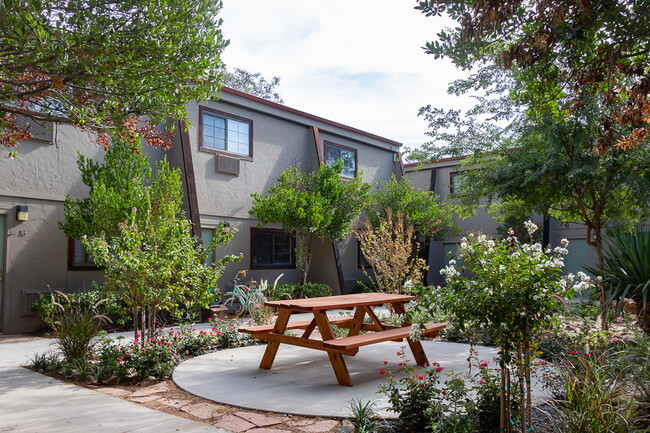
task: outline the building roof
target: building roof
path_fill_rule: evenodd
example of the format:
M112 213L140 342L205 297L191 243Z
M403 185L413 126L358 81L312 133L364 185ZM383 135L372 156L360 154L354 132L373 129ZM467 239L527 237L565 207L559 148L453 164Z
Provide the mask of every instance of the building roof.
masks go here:
M366 137L393 146L402 146L402 143L374 134L349 126L336 122L299 110L255 96L227 87L222 87L220 92L232 95L290 114L295 115L323 124L339 129Z

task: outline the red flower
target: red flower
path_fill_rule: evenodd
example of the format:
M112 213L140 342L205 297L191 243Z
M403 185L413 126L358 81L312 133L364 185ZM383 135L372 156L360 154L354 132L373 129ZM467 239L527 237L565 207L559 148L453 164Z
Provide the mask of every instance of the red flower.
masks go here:
M382 369L382 370L379 371L380 375L382 375L386 373L386 371Z
M424 376L418 376L419 381L420 380L423 380L424 378Z
M383 361L383 363L385 366L388 362L387 361Z
M573 350L569 353L572 355L576 355L578 352L575 350Z
M397 365L401 366L405 365L404 362L401 362Z
M438 372L442 371L444 369L441 367L437 367L436 370Z

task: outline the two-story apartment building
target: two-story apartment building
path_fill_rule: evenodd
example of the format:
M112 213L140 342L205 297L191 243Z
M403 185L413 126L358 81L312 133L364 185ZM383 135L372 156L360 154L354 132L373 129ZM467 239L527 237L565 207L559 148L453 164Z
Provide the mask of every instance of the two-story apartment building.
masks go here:
M344 177L352 177L362 172L366 183L389 179L392 174L401 175L398 142L224 87L218 99L204 103L187 105L190 125L177 128L171 151L163 152L150 148L145 149L152 164L166 155L171 165L182 169L187 217L194 223L195 231L207 243L222 222L237 231L231 243L216 254L243 254L242 262L230 264L220 282L220 289L224 289L240 269L249 269L249 278L273 280L283 272L282 282L297 282L300 278L295 263L293 234L282 231L279 226L258 227L258 222L248 212L252 204L251 193L266 191L287 167L297 163L305 170L314 170L320 164L342 159L345 166ZM58 227L58 222L63 220L63 203L67 194L76 200L88 194L76 164L78 151L97 160L102 160L104 151L93 142L91 136L69 125L33 125L40 128L32 140L20 144L17 159L8 158L8 149L0 150L0 333L15 333L33 331L40 323L30 312L30 306L41 291L76 291L90 288L92 281L101 281L102 274L87 257L79 242L66 238ZM343 293L364 276L359 266L358 243L353 237L336 242L326 240L316 245L308 280L330 284L335 293Z

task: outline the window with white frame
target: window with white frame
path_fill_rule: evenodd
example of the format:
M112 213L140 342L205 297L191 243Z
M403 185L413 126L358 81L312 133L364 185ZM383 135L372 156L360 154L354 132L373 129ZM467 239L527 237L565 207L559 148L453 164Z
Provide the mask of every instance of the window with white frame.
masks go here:
M357 153L356 149L346 147L328 142L325 142L325 162L329 165L335 164L338 160L342 160L344 168L341 174L346 177L354 178L356 174L357 158Z
M205 109L201 109L201 147L205 150L211 150L245 156L252 156L252 121L223 113Z

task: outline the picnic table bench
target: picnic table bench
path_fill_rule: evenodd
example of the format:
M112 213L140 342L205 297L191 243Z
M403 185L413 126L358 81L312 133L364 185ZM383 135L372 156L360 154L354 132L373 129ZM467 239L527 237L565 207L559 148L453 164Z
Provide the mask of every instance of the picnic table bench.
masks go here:
M238 331L249 333L252 337L269 341L259 367L263 369L271 369L280 344L287 344L325 351L328 355L339 384L349 386L353 385L342 355L354 356L362 346L388 341L402 341L406 339L413 354L416 363L422 365L429 362L419 341L414 341L409 338L411 331L411 324L405 320L400 326L383 324L377 317L371 307L389 305L395 313L405 316L406 311L405 304L416 298L408 295L397 295L381 293L356 294L305 299L273 301L265 302L266 306L279 309L279 314L274 325L252 326L241 327ZM435 337L441 329L445 328L446 324L429 322L425 324L424 337ZM289 322L290 317L293 312L313 313L313 319L307 321ZM354 310L353 317L328 317L327 310ZM332 325L350 330L345 337L336 338ZM304 330L301 336L287 335L286 330ZM313 338L313 332L317 327L320 334L320 339ZM366 317L370 318L370 324L364 321Z

